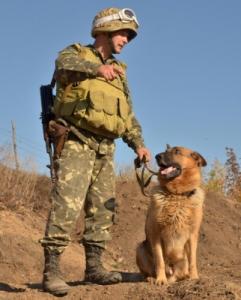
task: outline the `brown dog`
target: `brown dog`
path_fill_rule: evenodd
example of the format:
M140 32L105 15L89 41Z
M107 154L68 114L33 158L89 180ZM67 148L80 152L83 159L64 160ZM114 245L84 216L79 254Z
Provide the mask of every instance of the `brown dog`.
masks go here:
M201 188L201 167L206 166L206 161L200 154L184 147L172 147L168 146L165 152L156 155L156 160L160 168L158 177L159 183L152 191L151 201L148 210L145 227L146 239L137 247L136 260L138 266L141 272L151 281L157 284L163 284L169 282L174 282L185 278L198 279L198 273L196 263L196 254L199 230L201 224L204 198L204 192Z

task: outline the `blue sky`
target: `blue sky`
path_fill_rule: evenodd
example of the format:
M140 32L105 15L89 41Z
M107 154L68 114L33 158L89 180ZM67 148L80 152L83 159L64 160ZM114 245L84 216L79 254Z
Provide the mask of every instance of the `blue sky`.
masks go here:
M51 79L57 53L66 46L75 42L86 44L93 42L90 33L92 19L98 11L106 7L129 7L135 10L140 24L139 36L126 47L118 58L128 63L128 75L132 98L136 115L142 126L146 145L154 155L164 149L166 144L181 145L197 150L211 163L216 159L225 162L225 147L233 147L239 158L241 154L241 83L241 0L176 0L142 1L138 0L128 1L102 1L94 0L86 2L73 0L44 0L40 1L26 0L10 0L0 2L0 34L1 38L0 73L1 90L0 103L0 144L11 143L11 120L15 121L17 132L17 145L20 156L33 156L38 163L40 172L47 172L45 166L48 160L43 142L41 123L39 119L40 111L39 88L41 84L47 84ZM116 159L117 165L131 165L135 155L120 139L117 143Z

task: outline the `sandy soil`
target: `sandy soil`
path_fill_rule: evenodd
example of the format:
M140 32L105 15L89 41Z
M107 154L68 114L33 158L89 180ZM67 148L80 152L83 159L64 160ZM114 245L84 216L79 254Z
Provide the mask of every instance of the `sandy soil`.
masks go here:
M241 299L241 204L231 200L227 200L216 194L209 193L205 202L204 219L201 229L198 251L198 262L200 279L193 281L187 280L164 286L157 286L141 281L135 262L135 249L137 245L144 237L144 225L148 199L141 195L140 189L135 182L124 181L117 183L117 200L118 204L115 224L112 229L113 239L109 244L103 260L107 268L120 270L123 274L124 282L120 284L105 286L83 284L83 278L85 263L83 248L77 243L82 231L82 223L81 218L73 237L73 242L64 253L61 263L61 267L65 278L72 288L69 294L61 299L110 300L130 299L135 300L156 299L160 300L177 299L189 300L194 299ZM41 212L37 213L25 210L21 212L13 212L0 207L0 300L25 299L29 300L50 299L57 298L41 291L41 283L43 264L43 252L37 240L43 236L46 220L46 213Z

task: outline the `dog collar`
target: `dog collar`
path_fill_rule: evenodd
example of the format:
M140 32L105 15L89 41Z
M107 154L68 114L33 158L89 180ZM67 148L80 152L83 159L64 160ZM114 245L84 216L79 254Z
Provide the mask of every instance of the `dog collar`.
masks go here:
M184 196L188 198L195 194L196 193L196 189L193 189L193 190L181 193L172 193L167 190L162 189L161 192L165 195L174 194L172 195L180 196Z
M195 188L194 190L186 192L179 194L187 197L188 197L188 198L195 194L196 190Z

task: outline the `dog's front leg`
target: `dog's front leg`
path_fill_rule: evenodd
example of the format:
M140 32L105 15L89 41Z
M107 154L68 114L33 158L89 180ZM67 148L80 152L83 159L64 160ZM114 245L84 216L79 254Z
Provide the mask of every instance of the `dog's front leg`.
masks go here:
M190 279L197 279L199 278L197 268L197 257L196 259L197 252L197 248L199 232L200 227L202 219L202 207L198 207L195 211L194 216L193 229L190 235L189 242L188 260L189 262L189 275Z
M197 268L196 258L197 248L198 234L196 233L192 233L189 240L189 249L188 253L189 269L189 275L190 279L197 279L199 278Z
M167 280L165 272L165 264L163 256L162 246L161 245L160 238L159 236L156 238L151 242L153 255L155 267L156 276L155 281L154 279L155 284L163 284L167 283Z

